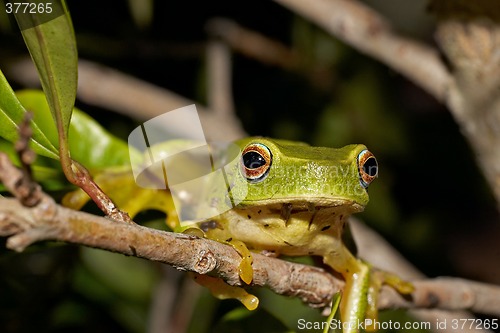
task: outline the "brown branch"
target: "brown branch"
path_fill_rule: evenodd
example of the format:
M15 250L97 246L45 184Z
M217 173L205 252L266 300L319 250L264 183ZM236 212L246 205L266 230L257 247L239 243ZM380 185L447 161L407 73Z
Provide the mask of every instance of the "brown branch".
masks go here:
M183 271L191 271L201 274L208 274L222 278L232 285L243 285L239 278L238 267L241 258L232 248L220 243L183 234L170 233L119 221L110 224L109 219L65 208L54 203L51 198L45 195L39 205L32 208L24 207L16 199L0 198L0 235L9 237L7 247L12 250L21 251L34 242L45 240L56 240L98 248L169 264ZM316 307L326 306L333 292L340 290L341 283L319 268L296 264L256 254L254 258L254 279L252 285L267 286L279 294L299 297L305 302Z
M67 177L68 181L81 188L93 201L105 215L115 220L132 223L132 220L128 214L117 207L113 201L99 186L93 179L93 177L85 167L76 161L71 160L71 166L73 174L72 178Z
M496 316L500 316L500 287L493 285L457 278L447 277L440 277L431 280L415 281L414 283L416 291L412 295L411 301L407 300L400 296L393 289L385 288L384 293L393 294L392 296L381 297L379 304L379 308L405 308L409 309L418 308L436 308L450 310L469 310L478 313Z
M221 243L184 234L171 233L144 227L139 225L117 221L110 223L109 219L66 208L56 204L51 197L41 191L41 199L38 205L31 207L23 206L16 198L0 198L0 235L8 236L7 247L20 252L34 242L45 240L54 240L89 246L169 264L180 270L221 277L231 285L245 285L239 278L238 267L241 258L233 248ZM410 300L406 300L388 288L383 288L379 303L381 308L425 308L436 307L454 310L463 309L500 316L500 287L457 279L442 279L414 282L416 289ZM266 286L280 294L298 297L311 306L318 307L326 306L334 293L342 289L343 282L320 268L303 265L255 254L253 263L254 271L253 286ZM9 185L17 183L23 176L22 172L13 166L5 154L0 153L0 178L10 191L16 192L17 188Z
M235 112L232 89L232 67L231 56L229 48L226 44L216 39L212 39L207 45L206 51L207 73L207 94L208 106L221 117L227 116L233 116Z
M308 60L302 53L287 46L265 35L245 27L232 20L224 18L215 18L210 20L207 26L207 32L212 39L216 39L225 45L232 51L243 55L261 63L278 67L284 70L298 74L304 77L315 87L326 92L330 92L334 88L335 82L334 77L335 75L328 66L321 62L315 63Z
M210 20L207 26L207 33L213 38L221 39L226 44L233 50L237 52L266 64L280 67L286 70L296 70L300 63L298 55L282 44L263 35L244 27L229 19L221 18L215 18Z
M217 242L188 235L166 232L118 221L110 223L109 219L65 208L56 204L51 198L44 194L41 204L32 208L22 206L15 198L0 198L0 235L9 236L7 247L20 252L34 242L44 240L56 240L98 248L169 264L180 270L221 277L232 285L242 286L238 273L239 256L231 247ZM434 280L414 281L416 290L409 301L389 288L383 288L379 303L380 308L438 308L452 310L467 309L480 313L500 316L500 287L454 278L439 278ZM299 297L305 302L313 306L326 306L331 297L343 287L343 282L319 268L288 262L254 253L254 286L266 286L280 294ZM2 158L2 172L5 171Z
M21 175L15 183L11 183L14 179L6 180L11 184L6 184L7 187L13 189L12 193L15 193L17 197L23 205L30 207L37 205L40 200L41 187L32 181L32 174L31 165L36 158L35 153L30 149L29 144L32 134L32 130L30 126L30 122L32 118L32 114L28 112L25 113L23 121L19 125L19 138L14 147L21 163L22 169L20 170Z

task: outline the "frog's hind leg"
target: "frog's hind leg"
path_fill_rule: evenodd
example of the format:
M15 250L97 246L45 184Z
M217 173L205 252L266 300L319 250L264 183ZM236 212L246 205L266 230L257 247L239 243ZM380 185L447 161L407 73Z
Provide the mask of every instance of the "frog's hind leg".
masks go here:
M401 279L401 278L396 275L392 273L373 268L370 268L371 272L370 277L370 286L368 292L368 306L366 310L366 318L371 319L371 325L368 325L364 328L368 331L376 331L375 322L378 318L377 299L382 285L387 285L391 287L401 294L411 294L414 290L414 286L410 283Z
M357 259L345 248L339 248L337 252L328 254L324 256L324 262L342 275L345 280L345 285L340 306L340 311L343 328L343 333L352 333L359 332L359 323L364 320L369 301L368 300L370 284L370 266Z
M346 281L341 302L341 317L344 327L344 333L353 333L359 331L359 323L373 323L365 327L366 331L375 331L374 323L377 319L378 314L377 305L377 300L380 289L383 284L387 284L403 294L410 294L413 290L413 286L409 283L404 281L394 274L375 269L368 264L356 258L345 248L340 248L338 252L325 255L324 262L342 275ZM365 318L370 320L364 321Z

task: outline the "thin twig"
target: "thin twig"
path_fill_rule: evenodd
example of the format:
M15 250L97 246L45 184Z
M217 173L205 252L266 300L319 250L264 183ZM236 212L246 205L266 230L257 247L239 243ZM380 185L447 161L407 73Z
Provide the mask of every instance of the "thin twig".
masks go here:
M29 145L32 134L32 131L30 126L30 122L32 118L32 114L28 112L24 115L23 121L19 125L19 138L15 144L14 147L18 155L21 165L21 173L18 178L18 181L5 184L7 188L17 195L17 197L23 205L30 207L37 205L41 200L40 196L41 190L40 186L32 181L32 176L31 163L33 163L36 158L35 153L30 149Z
M206 53L207 71L207 87L208 105L217 115L221 117L234 115L235 110L234 106L232 88L232 66L230 50L226 44L217 39L214 39L208 42Z
M221 40L235 51L260 62L266 64L280 67L286 70L296 70L300 63L299 58L296 53L292 51L283 44L271 39L266 36L246 28L229 19L223 18L212 18L207 25L207 31L210 36Z

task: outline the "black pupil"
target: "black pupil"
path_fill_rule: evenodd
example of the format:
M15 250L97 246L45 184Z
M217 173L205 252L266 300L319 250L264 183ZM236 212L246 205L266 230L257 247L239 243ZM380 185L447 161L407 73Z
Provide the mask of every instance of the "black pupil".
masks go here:
M363 171L370 176L376 176L377 172L378 166L376 159L373 157L369 157L365 162L363 166Z
M250 152L245 153L243 157L243 162L246 168L251 169L255 169L260 167L266 164L266 160L258 153L254 151L250 151Z

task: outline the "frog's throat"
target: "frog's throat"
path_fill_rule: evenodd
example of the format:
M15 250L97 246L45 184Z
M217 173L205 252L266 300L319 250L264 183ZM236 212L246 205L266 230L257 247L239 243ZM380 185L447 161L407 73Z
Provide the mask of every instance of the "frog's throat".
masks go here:
M362 207L350 201L333 204L318 206L308 201L303 201L281 203L277 202L270 203L266 200L259 205L255 203L244 207L238 207L222 214L218 222L213 225L206 224L207 233L225 232L227 237L242 241L251 249L259 251L264 250L286 255L318 255L323 256L327 253L340 253L342 245L341 235L348 218L351 214Z

